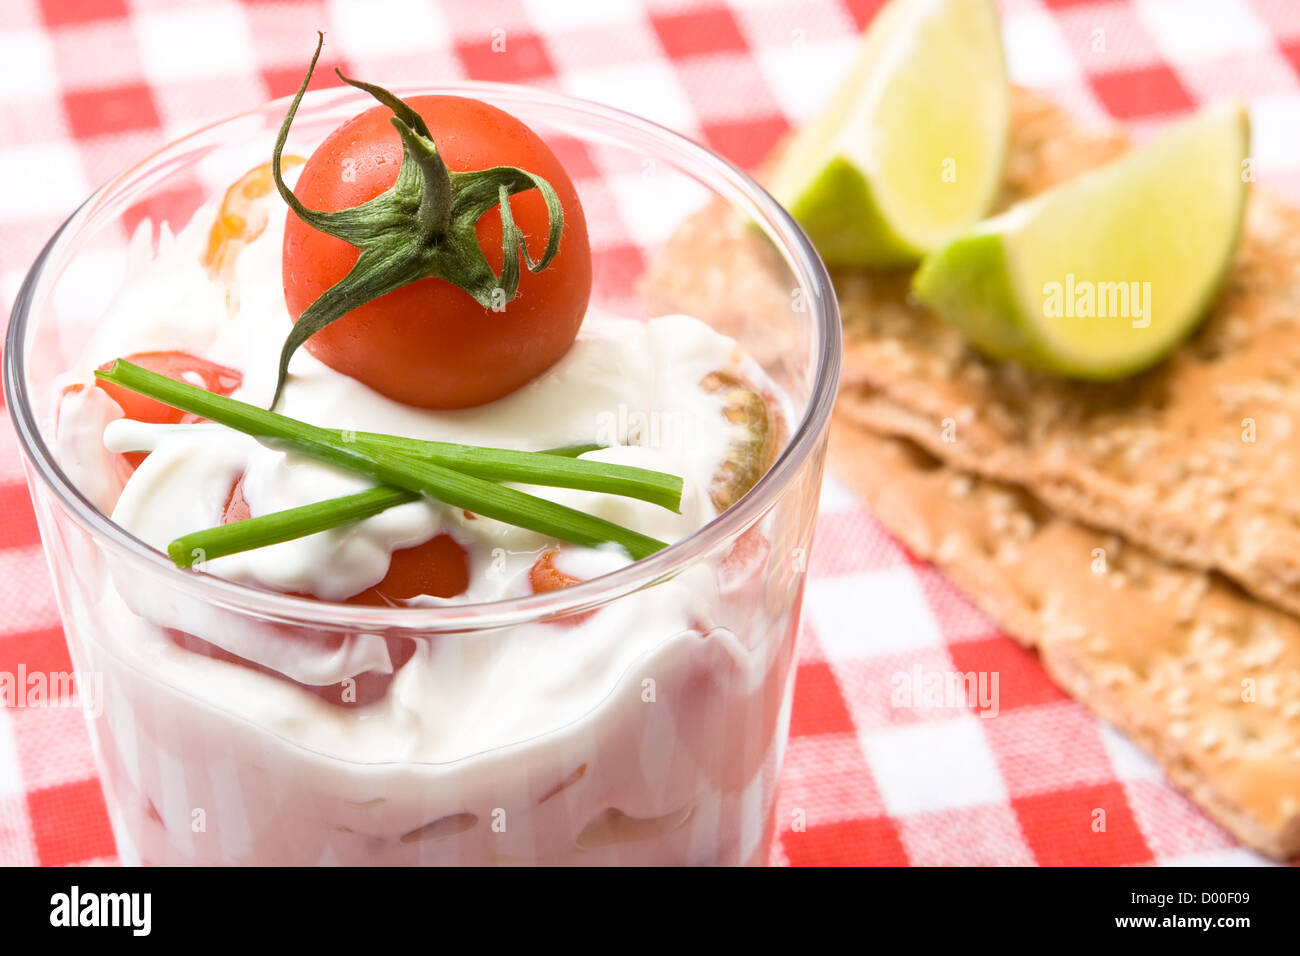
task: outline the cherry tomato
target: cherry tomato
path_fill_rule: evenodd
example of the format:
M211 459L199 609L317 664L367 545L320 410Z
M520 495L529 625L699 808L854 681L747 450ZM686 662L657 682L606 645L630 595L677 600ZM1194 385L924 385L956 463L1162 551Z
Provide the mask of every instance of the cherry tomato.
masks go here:
M584 316L591 288L591 260L585 219L574 185L549 147L519 120L485 102L453 96L416 96L407 101L424 118L446 164L454 172L512 165L544 178L554 187L565 213L560 250L550 266L536 275L523 268L517 295L501 312L482 307L466 292L441 279L424 278L359 307L308 339L305 347L322 362L399 402L427 408L462 408L489 402L513 391L554 365L571 347ZM360 205L391 187L402 161L402 146L387 107L376 107L346 122L327 137L305 164L294 192L307 207L331 212ZM283 254L283 281L289 314L295 319L354 266L359 251L344 241L315 230L290 213L286 227ZM536 259L545 245L548 221L543 197L534 189L512 197L510 208ZM486 260L499 275L502 264L500 211L494 207L480 218L476 233Z

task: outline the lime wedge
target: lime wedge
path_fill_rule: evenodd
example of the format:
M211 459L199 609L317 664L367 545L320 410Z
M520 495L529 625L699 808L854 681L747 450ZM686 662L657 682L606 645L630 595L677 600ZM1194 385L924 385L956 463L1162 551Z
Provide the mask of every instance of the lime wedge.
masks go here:
M997 16L992 0L894 0L879 12L866 34L856 64L823 113L794 138L771 179L772 191L805 229L828 264L855 267L885 267L914 262L953 233L966 227L988 212L999 189L1007 137L1009 98Z
M956 237L924 261L913 280L918 296L987 353L1067 376L1103 380L1134 374L1164 359L1203 319L1229 269L1241 229L1247 191L1248 118L1239 104L1214 108L1163 133L1157 140L1103 167L1020 204Z

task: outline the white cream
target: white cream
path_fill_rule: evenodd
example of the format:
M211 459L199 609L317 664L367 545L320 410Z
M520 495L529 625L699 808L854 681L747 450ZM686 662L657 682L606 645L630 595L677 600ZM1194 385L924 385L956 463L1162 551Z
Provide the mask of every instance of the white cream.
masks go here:
M696 386L709 371L733 364L734 343L693 319L674 315L645 323L593 315L567 357L540 378L497 402L464 411L436 412L399 405L300 352L280 411L323 426L501 447L537 450L582 442L614 443L627 440L627 428L646 418L691 423L682 439L654 448L616 444L586 456L603 461L638 465L683 476L685 483L681 515L648 503L593 493L532 488L528 491L625 524L667 542L677 541L716 515L706 491L732 436L718 397ZM271 449L223 427L156 426L119 419L107 426L106 443L113 451L152 450L126 486L113 513L114 520L159 549L182 534L217 524L232 483L243 473L245 498L255 516L365 489L369 480L298 456ZM383 578L391 551L448 531L469 550L474 573L470 590L456 600L486 601L527 592L526 572L541 550L557 543L524 530L479 518L468 521L461 511L426 502L396 508L357 525L209 562L207 571L234 580L341 601ZM288 323L284 315L263 323L260 340L249 337L239 367L246 369L245 384L233 397L265 405L271 393L278 343ZM245 288L241 296L248 310L257 296ZM122 342L119 355L132 350Z
M676 314L643 322L592 313L568 355L538 379L495 403L458 411L423 410L392 401L298 350L279 411L321 426L530 450L587 442L610 445L584 457L665 471L684 477L681 514L640 500L564 489L525 489L672 543L717 516L707 490L734 437L717 394L697 387L709 372L738 366L736 343L693 318ZM243 475L243 494L254 516L365 489L373 483L355 474L272 448L220 425L154 425L128 420L98 389L84 388L65 398L69 441L81 479L101 502L112 499L112 458L87 449L86 432L102 427L109 452L148 451L149 455L125 484L112 510L114 521L159 550L182 534L217 525L234 482ZM190 352L241 371L244 382L232 397L265 406L273 393L279 349L290 324L281 289L279 261L285 212L277 197L270 196L268 228L237 259L235 297L199 263L211 213L202 211L175 237L164 230L151 263L138 264L84 353L83 370L135 352L170 349ZM619 547L583 548L430 501L402 505L358 524L203 563L203 571L244 583L340 601L382 580L392 551L448 532L469 551L471 587L453 602L482 602L531 593L528 571L540 555L559 546L556 568L582 580L615 570L631 561ZM388 672L387 656L361 639L348 655L299 642L289 654L283 644L213 625L196 631L192 607L183 614L120 581L126 602L164 626L190 631L232 653L309 684L332 683L365 668ZM661 608L640 630L652 641L692 626L687 608ZM640 643L606 626L595 630L613 661ZM534 726L552 726L577 714L569 708L551 715L530 709L526 694L517 709ZM481 724L477 748L507 742ZM589 694L574 693L579 708L595 702ZM210 662L186 661L183 653L176 664L210 667ZM456 724L455 713L442 715L439 724ZM478 666L490 672L494 663L490 655ZM428 596L414 603L448 603ZM136 258L148 249L136 241Z
M335 646L258 625L106 567L97 620L74 621L119 692L107 711L121 772L154 808L137 826L151 833L153 812L179 819L154 853L261 862L309 861L259 802L264 749L291 744L276 760L294 768L266 785L279 798L311 803L320 788L346 801L325 811L320 840L342 841L332 851L339 859L413 861L405 837L378 856L348 834L381 834L385 842L473 799L503 801L514 792L542 828L530 844L540 859L572 852L581 830L613 805L644 819L663 815L672 838L643 859L741 860L758 835L723 839L717 820L751 778L760 802L770 801L769 783L753 775L777 757L779 744L732 758L721 726L693 713L702 686L719 696L718 719L749 714L769 742L785 671L772 663L787 643L783 633L701 637L719 622L720 595L711 572L701 567L565 626L542 624L423 640L380 699L364 707L338 707L281 678L316 686L395 670L383 637L354 633ZM531 450L583 442L609 444L586 457L666 471L685 479L681 514L631 499L560 489L526 489L673 543L717 516L707 490L735 435L717 395L697 387L707 372L731 368L767 384L729 339L689 316L668 316L641 322L592 313L569 354L539 379L495 403L458 412L427 411L395 403L298 350L280 411L322 426ZM65 395L59 446L64 467L124 528L161 550L176 536L218 524L232 484L240 476L252 514L263 514L362 489L370 482L213 425L157 426L121 419L117 406L90 387ZM80 372L136 351L184 350L242 371L244 383L234 397L264 406L272 394L279 346L289 327L278 267L285 213L271 196L269 226L237 260L237 297L198 264L213 210L201 210L179 235L164 234L148 262L135 261L125 288L85 350ZM446 531L467 548L471 563L471 588L453 601L482 602L529 592L528 568L557 541L427 501L401 506L351 527L207 562L204 571L240 582L341 600L381 580L392 552ZM232 804L257 836L221 834L221 849L176 848L187 804L199 800ZM565 544L555 560L558 570L585 579L615 570L631 560L618 548L587 549ZM548 788L572 773L581 755L614 781L574 796L586 809L537 804ZM260 673L183 650L167 634L181 630L274 672ZM107 450L151 452L125 484L86 436L102 430ZM640 777L656 760L651 732L693 742L650 785ZM154 770L134 753L134 748L156 748L180 765ZM648 712L643 680L659 679L666 702ZM317 839L309 816L291 828ZM203 760L237 768L219 777ZM357 764L392 766L362 774Z

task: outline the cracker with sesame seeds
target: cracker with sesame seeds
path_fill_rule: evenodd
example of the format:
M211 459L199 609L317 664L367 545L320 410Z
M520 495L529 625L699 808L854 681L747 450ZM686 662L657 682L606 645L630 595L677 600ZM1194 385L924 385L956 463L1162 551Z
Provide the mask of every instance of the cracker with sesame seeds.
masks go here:
M1241 248L1219 301L1204 326L1163 365L1122 383L1075 383L979 356L957 332L909 298L909 272L834 274L845 323L845 364L832 442L833 466L869 503L879 519L919 555L936 563L1010 634L1038 650L1050 674L1071 694L1132 736L1212 816L1245 843L1279 859L1300 853L1300 621L1284 612L1300 613L1300 469L1300 372L1300 211L1258 191L1252 198ZM714 205L686 222L652 265L643 291L652 310L692 312L740 335L769 369L806 346L770 316L799 305L790 275L768 243L738 217ZM1119 132L1083 130L1062 111L1028 92L1014 93L1012 134L1001 208L1116 157L1128 146Z
M1300 620L1249 596L1220 575L1171 564L1113 535L1092 530L1045 507L1022 489L960 471L906 439L880 435L837 415L831 438L831 468L864 498L878 518L917 555L933 562L1010 634L1038 651L1046 670L1066 691L1126 733L1153 756L1169 777L1242 842L1278 860L1300 853Z

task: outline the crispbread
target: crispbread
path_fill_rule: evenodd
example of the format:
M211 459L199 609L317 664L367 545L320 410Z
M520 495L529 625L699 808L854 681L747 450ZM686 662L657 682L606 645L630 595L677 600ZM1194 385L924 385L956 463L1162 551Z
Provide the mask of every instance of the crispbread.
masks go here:
M1243 842L1277 859L1300 853L1300 620L1249 597L1220 576L1172 565L1137 547L1059 516L1017 487L980 478L940 461L905 439L879 435L837 416L831 439L831 468L863 496L876 515L916 554L935 563L1015 637L1037 648L1049 673L1066 690L1133 737L1156 758L1168 775Z
M845 369L832 444L835 469L865 496L880 519L920 555L936 562L1010 633L1039 650L1049 671L1068 691L1131 735L1213 816L1246 843L1278 859L1300 852L1300 621L1248 595L1216 570L1282 608L1300 612L1300 495L1288 496L1300 458L1289 446L1291 423L1300 409L1300 213L1266 195L1255 195L1236 265L1212 317L1168 363L1136 379L1109 385L1071 383L980 357L951 328L908 299L909 273L835 275L846 327ZM714 206L686 222L652 266L645 289L652 309L694 311L722 326L744 326L746 314L791 307L790 279L769 245L735 216ZM1030 94L1017 90L1003 206L1115 157L1127 146L1118 132L1083 132L1062 112ZM791 343L744 337L762 361L777 363ZM1098 548L1107 569L1097 574Z
M1241 249L1219 302L1202 329L1168 361L1144 375L1116 384L1074 383L978 355L957 332L908 298L909 274L835 276L845 324L846 344L841 404L855 419L880 431L908 436L943 459L979 473L1026 486L1041 500L1073 517L1120 533L1170 560L1222 572L1276 605L1300 614L1300 443L1300 211L1258 191L1252 199ZM1119 155L1125 140L1116 132L1083 131L1063 112L1030 93L1016 92L1003 206ZM682 263L748 257L757 269L769 254L755 235L713 211L688 224L662 258L655 277L661 303L710 308ZM761 294L749 280L744 296L790 297L775 276Z

